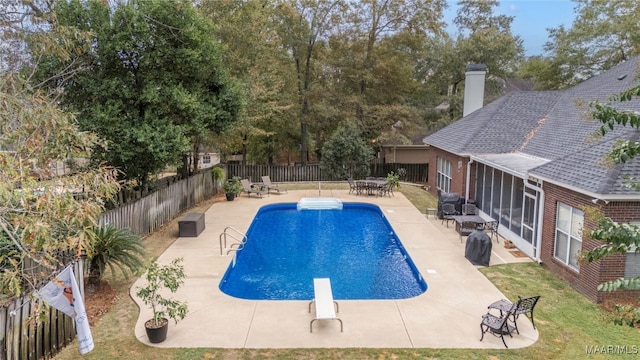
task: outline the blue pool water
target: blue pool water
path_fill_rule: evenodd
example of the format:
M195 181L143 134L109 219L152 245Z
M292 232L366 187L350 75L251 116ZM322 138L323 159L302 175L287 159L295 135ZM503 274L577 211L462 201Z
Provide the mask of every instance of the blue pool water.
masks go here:
M247 232L248 241L244 248L236 253L236 260L232 261L221 281L220 288L224 293L238 298L258 300L308 300L313 298L313 278L326 277L331 279L334 299L400 299L414 297L426 291L427 285L419 273L379 207L370 204L356 203L344 203L342 210L297 210L295 202L263 206L258 212Z

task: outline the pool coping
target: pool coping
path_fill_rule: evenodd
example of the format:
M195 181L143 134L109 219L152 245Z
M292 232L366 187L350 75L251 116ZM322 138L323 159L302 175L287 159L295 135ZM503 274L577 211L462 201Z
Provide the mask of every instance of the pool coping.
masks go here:
M186 318L177 324L171 323L167 340L158 344L149 343L144 330L144 323L152 313L135 295L135 289L143 280L138 279L129 292L141 309L134 331L138 340L151 346L166 347L259 348L333 348L352 347L375 348L462 348L497 349L505 347L499 338L488 336L480 343L480 321L489 304L505 296L464 257L464 247L453 227L446 227L439 219L428 218L418 210L400 192L390 198L349 194L347 190L291 190L286 193L260 198L242 196L231 202L217 202L205 212L205 229L198 237L179 237L159 258L159 263L167 263L177 257L183 257L187 278L184 285L173 297L186 300L189 305L189 312ZM308 311L308 300L246 300L230 297L219 290L218 285L233 257L220 255L219 236L228 225L245 233L258 209L263 205L281 202L296 202L302 197L337 197L344 202L362 202L378 204L428 285L427 291L415 298L394 300L341 300L339 316L344 321L344 332L340 332L339 323L331 321L315 321L313 333L309 332L309 324L313 317ZM538 334L526 317L519 317L518 322L520 333L506 339L510 349L525 347L537 342ZM490 265L511 262L531 261L527 258L516 258L501 246L494 242Z

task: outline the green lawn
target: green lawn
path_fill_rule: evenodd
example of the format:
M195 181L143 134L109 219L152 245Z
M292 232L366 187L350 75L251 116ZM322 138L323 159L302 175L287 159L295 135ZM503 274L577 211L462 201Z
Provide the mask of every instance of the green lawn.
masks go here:
M596 305L575 291L562 280L536 263L523 263L495 266L480 269L505 295L514 300L518 295L541 294L541 298L535 310L535 318L540 337L534 345L521 349L480 350L476 349L254 349L226 349L210 348L180 349L162 349L149 347L136 340L133 331L138 314L138 308L128 295L132 280L118 279L113 285L119 296L111 310L92 329L96 349L84 356L79 355L76 342L61 351L55 359L111 359L115 358L132 359L340 359L540 359L620 359L628 357L638 358L640 354L640 334L638 329L613 325L609 316ZM402 185L400 190L424 214L426 207L435 207L436 199L418 187ZM153 235L144 240L151 254L159 255L170 243L155 242ZM587 347L611 347L608 354L587 355ZM320 184L323 189L346 188L344 184ZM288 190L303 186L317 186L317 182L312 185L287 185ZM434 326L446 326L446 324L434 324ZM478 324L478 338L480 333Z

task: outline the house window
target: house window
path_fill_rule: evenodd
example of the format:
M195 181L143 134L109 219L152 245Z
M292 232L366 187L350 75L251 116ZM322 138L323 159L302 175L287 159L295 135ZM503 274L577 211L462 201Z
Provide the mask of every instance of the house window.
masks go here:
M451 185L452 163L449 161L438 157L437 162L437 187L443 191L447 193L451 191Z
M633 249L626 254L625 268L625 272L624 277L627 278L633 278L640 277L640 252L637 252L634 246ZM640 222L636 221L632 221L629 225L640 227Z
M203 155L202 162L204 164L210 164L211 162L211 156L209 155Z
M562 203L558 203L556 222L556 229L554 257L576 270L579 270L578 257L582 247L582 241L581 237L584 220L584 213L578 209Z

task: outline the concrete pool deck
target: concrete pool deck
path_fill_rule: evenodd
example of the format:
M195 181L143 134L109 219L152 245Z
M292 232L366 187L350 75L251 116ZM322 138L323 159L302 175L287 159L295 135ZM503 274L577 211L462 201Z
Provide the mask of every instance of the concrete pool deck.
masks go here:
M189 312L186 318L177 324L170 322L167 340L158 344L149 343L144 330L144 322L151 317L151 312L135 295L135 288L143 283L141 278L131 287L130 294L141 310L135 328L135 335L142 343L159 347L264 348L342 348L346 347L379 348L460 348L497 349L505 348L500 339L489 334L480 342L480 322L488 304L505 296L464 257L464 248L452 224L448 227L431 216L427 218L400 193L391 198L348 194L348 190L321 190L321 197L336 197L345 202L364 202L379 205L428 285L426 292L414 298L398 300L341 300L338 316L344 321L344 333L337 321L315 321L312 334L308 330L314 314L308 312L308 301L247 300L230 297L219 290L218 285L234 256L220 255L219 236L228 225L245 233L259 208L267 204L283 202L295 202L304 197L319 197L319 190L295 190L281 195L275 194L262 198L242 196L231 202L224 201L213 204L205 213L205 229L198 237L179 237L158 259L163 264L182 256L187 276L185 283L173 297L188 302ZM537 341L538 333L524 315L518 318L519 335L514 333L513 338L505 337L510 349L529 346ZM503 238L499 244L493 243L491 265L530 261L528 257L516 257L503 247Z

